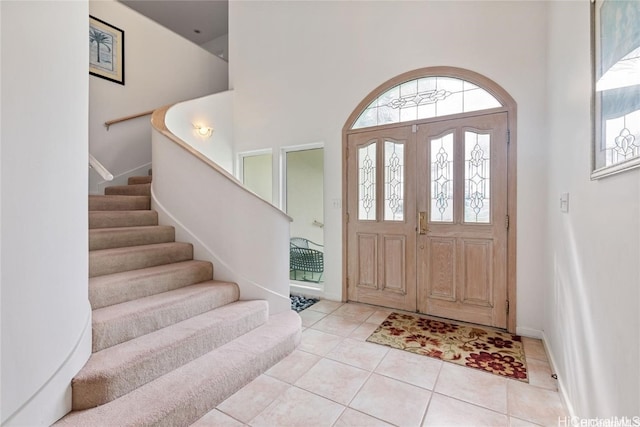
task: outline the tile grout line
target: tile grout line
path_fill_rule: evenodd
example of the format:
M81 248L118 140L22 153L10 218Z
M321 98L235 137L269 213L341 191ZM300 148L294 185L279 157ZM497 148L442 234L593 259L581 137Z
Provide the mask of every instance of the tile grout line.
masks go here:
M357 339L350 337L353 333L365 324L368 324L367 320L379 310L374 310L365 320L357 320L347 315L335 314L340 308L346 305L342 304L329 313L318 312L325 315L306 328L331 336L339 338L335 346L322 355L317 354L309 351L296 348L296 350L312 355L318 358L311 366L294 381L291 383L284 381L288 386L287 390L293 387L311 394L343 407L336 419L332 424L334 426L347 411L349 409L377 420L393 425L393 423L386 421L365 412L363 412L350 406L366 384L370 381L374 374L401 383L419 388L430 392L430 394L424 414L422 416L420 426L425 422L433 401L434 395L439 395L446 398L481 409L487 410L495 414L507 416L507 423L511 420L509 398L510 382L507 381L506 394L506 413L502 412L435 391L441 379L442 371L445 361L440 360L440 366L433 384L432 390L418 385L407 382L382 373L376 372L387 357L391 354L392 347L377 344L381 347L386 347L386 351L374 367L370 370L341 361L326 357L347 339L363 344L367 342L366 340ZM368 373L362 384L355 392L347 404L343 404L334 400L298 386L295 383L318 364L322 359L360 370ZM348 335L344 336L321 330L312 328L312 326L330 315L335 317L339 317L358 324ZM248 423L242 425L247 425L281 398L276 398L265 408ZM530 381L527 385L534 388L553 392L559 391L531 384ZM525 361L529 363L528 359L549 364L549 361L533 357L528 358L525 352ZM235 420L240 421L216 407L216 409ZM273 377L265 372L263 374L280 381L280 379ZM379 326L380 322L370 323L370 324ZM507 380L516 381L515 379L505 378ZM513 417L513 418L525 420L519 417ZM317 312L310 307L311 311ZM528 379L531 380L530 374ZM437 358L431 358L437 360Z
M426 418L430 408L433 401L433 395L436 394L436 388L441 375L444 364L444 361L441 360L440 367L438 371L438 373L435 380L434 379L433 388L427 407L421 421L421 426L423 425L426 420Z
M375 372L375 371L386 357L389 352L387 348L387 352L384 355L376 365L369 373L366 379L358 389L345 407L357 411L374 418L379 419L378 417L374 417L373 415L365 413L354 408L350 407L354 400L371 378ZM380 420L389 424L393 424L384 420Z

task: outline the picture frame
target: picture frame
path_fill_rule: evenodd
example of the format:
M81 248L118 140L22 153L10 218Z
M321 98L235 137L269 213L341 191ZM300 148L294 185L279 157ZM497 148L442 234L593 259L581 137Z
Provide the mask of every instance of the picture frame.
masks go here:
M591 0L591 41L592 63L592 158L591 179L595 180L625 171L640 167L640 28L637 24L640 20L640 2L636 0Z
M125 84L124 43L124 31L102 20L90 15L89 20L89 74L98 77L123 85Z

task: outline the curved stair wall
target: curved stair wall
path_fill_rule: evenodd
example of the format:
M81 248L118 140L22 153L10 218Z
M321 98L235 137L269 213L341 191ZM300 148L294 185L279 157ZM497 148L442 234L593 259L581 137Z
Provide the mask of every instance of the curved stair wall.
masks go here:
M152 200L153 208L158 211L162 223L174 226L176 230L176 239L193 243L195 257L214 263L216 267L216 279L235 282L240 287L240 299L265 299L269 304L269 313L275 314L290 310L288 258L290 216L248 190L226 170L168 129L165 120L170 106L155 111L152 117L152 163L153 167Z
M167 111L165 119L166 128L175 136L189 145L229 173L233 174L233 91L229 90L175 104ZM200 136L195 130L196 124L214 128L211 137Z

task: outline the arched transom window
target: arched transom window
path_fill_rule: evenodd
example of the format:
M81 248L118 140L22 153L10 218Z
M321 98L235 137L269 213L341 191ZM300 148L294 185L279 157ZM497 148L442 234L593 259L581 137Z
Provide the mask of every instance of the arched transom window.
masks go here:
M418 120L501 107L502 105L495 97L485 90L467 81L453 77L435 76L430 76L407 81L391 88L378 97L365 108L351 128L356 129L388 124Z

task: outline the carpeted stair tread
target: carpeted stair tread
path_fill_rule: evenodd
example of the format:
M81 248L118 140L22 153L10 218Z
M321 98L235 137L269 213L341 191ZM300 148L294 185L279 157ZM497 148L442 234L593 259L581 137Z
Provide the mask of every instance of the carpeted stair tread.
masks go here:
M89 230L89 251L105 249L146 245L152 244L174 242L175 240L175 229L171 226L163 226L158 225L154 226L128 227L97 229Z
M197 284L115 305L93 310L92 317L92 351L96 352L157 330L238 300L239 296L239 289L236 283L210 281Z
M136 388L213 350L265 323L268 319L268 303L262 300L239 301L199 315L140 337L106 349L93 354L87 363L73 381L73 409L77 410L91 408L111 401L131 391Z
M185 426L190 425L215 407L229 396L252 380L294 350L300 339L301 324L300 317L292 310L270 317L267 323L204 355L148 383L113 401L95 408L70 413L54 425L79 426Z
M152 182L152 176L133 176L128 178L128 183L129 185L142 184L147 184Z
M213 266L210 262L204 261L191 260L180 262L95 277L89 279L89 300L93 309L100 308L172 290L213 279Z
M89 277L93 277L156 266L166 264L184 261L193 259L193 247L190 243L175 242L170 243L166 243L109 249L97 250L89 252Z
M89 211L119 211L126 210L150 210L150 196L134 196L112 195L89 195Z
M151 196L151 183L145 184L139 184L116 186L112 186L106 187L104 191L105 195L119 195L142 196Z
M136 210L128 211L89 211L89 229L144 226L149 226L158 225L158 215L156 211L146 210Z

